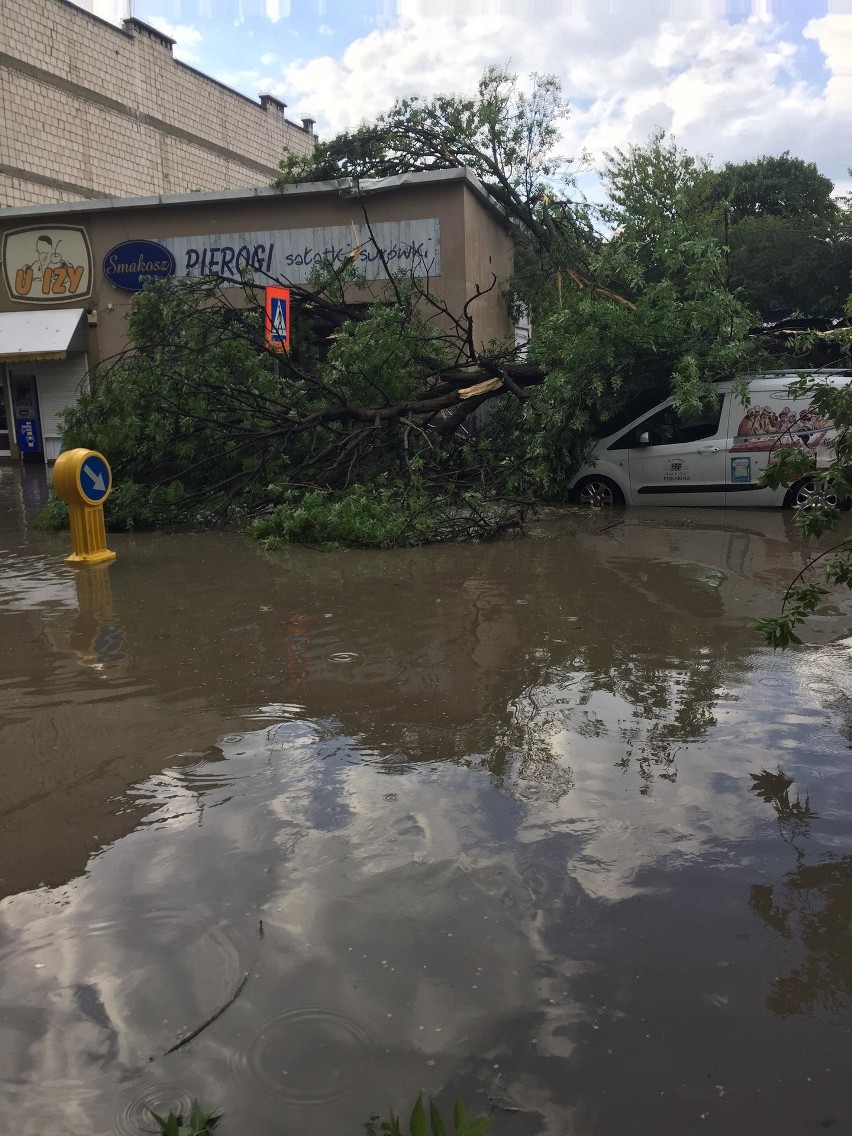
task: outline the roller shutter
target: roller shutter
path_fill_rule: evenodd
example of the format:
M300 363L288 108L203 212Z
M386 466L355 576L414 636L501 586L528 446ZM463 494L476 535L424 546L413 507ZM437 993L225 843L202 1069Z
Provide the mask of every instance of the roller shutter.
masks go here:
M54 461L61 451L59 420L60 412L75 402L79 392L87 386L87 355L83 353L74 353L65 360L54 362L39 362L37 366L39 406L45 457L47 461Z

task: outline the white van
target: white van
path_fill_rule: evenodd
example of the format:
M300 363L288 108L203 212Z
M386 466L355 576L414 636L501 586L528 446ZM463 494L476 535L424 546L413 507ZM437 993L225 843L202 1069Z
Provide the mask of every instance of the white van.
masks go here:
M573 501L596 506L618 505L797 506L807 505L814 495L815 483L807 477L788 488L768 489L759 482L772 452L780 446L794 445L812 450L814 468L825 467L832 458L833 422L821 419L808 400L791 400L788 386L802 374L788 371L749 376L749 399L745 406L733 391L731 382L719 383L716 404L694 416L678 417L670 398L596 443L570 487ZM852 370L813 371L813 375L839 386L852 382Z

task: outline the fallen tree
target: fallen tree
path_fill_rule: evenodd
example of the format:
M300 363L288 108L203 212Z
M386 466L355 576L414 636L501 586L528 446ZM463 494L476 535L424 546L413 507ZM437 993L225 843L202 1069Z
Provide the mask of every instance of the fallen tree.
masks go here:
M241 289L211 277L154 282L136 297L129 319L132 347L101 370L64 419L64 444L100 449L111 457L117 486L107 506L107 523L118 528L260 522L257 532L264 538L334 540L338 528L347 542L385 545L479 538L519 527L532 498L522 455L501 444L508 414L490 414L489 405L507 396L519 407L542 377L541 367L519 361L514 347L477 351L473 311L484 290L477 290L457 316L415 279L390 276L382 297L370 303L351 300L365 284L348 265L339 270L325 264L307 288L291 285L293 327L291 351L280 355L264 347L263 289L247 280Z

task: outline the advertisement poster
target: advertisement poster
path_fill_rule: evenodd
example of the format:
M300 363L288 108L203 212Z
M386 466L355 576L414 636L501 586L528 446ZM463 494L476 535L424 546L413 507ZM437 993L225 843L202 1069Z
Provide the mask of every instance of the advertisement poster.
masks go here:
M821 416L814 406L806 406L798 412L787 405L777 412L768 406L755 405L748 408L736 431L736 436L729 452L734 453L760 452L769 453L783 447L809 448L813 453L818 467L827 465L831 458L836 431L833 422Z

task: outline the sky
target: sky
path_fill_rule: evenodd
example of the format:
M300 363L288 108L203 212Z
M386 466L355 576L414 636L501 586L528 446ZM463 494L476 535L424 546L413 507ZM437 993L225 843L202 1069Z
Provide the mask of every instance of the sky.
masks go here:
M175 39L174 56L253 98L267 92L286 102L290 119L314 118L318 136L326 139L388 109L396 97L473 92L486 65L506 64L525 82L532 72L558 75L571 112L564 123L559 153L578 159L586 153L595 169L607 152L646 141L653 129L663 128L688 152L708 158L715 166L785 152L815 163L842 193L852 191L852 0L77 0L82 7L116 23L130 13Z

